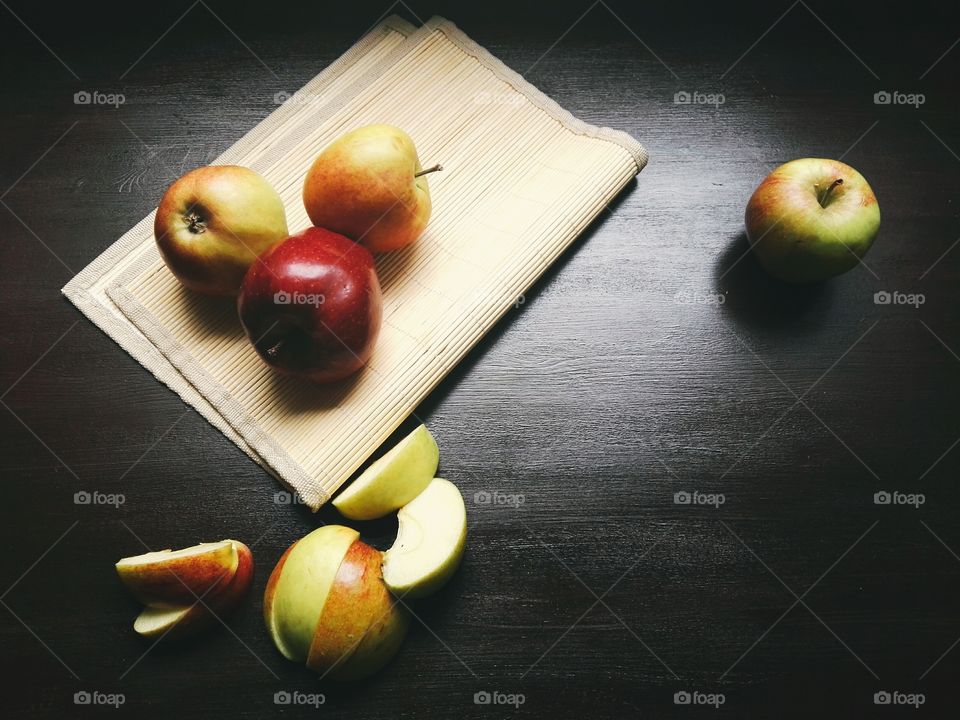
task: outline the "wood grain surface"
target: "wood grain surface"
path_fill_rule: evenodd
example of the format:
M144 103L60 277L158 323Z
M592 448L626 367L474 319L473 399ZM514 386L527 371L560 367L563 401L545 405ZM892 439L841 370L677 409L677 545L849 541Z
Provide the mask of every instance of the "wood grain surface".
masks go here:
M422 602L402 652L382 673L356 687L325 686L275 652L260 619L262 589L274 562L289 543L337 514L277 503L275 481L60 298L63 283L155 205L172 175L210 161L272 109L276 92L298 89L390 9L384 2L311 7L203 1L165 6L4 4L0 232L1 478L0 641L3 717L343 717L686 717L693 713L732 717L876 717L875 692L924 693L918 716L952 717L960 662L960 532L956 524L960 462L960 332L958 328L960 133L956 117L957 23L936 5L864 9L817 2L640 7L624 2L533 4L397 3L410 20L443 14L579 118L630 132L650 150L650 165L549 273L417 410L441 443L441 470L467 497L470 534L464 567L438 596ZM884 224L865 265L819 288L791 289L767 279L746 249L741 215L752 189L776 164L803 155L842 158L867 176L879 199ZM150 646L131 631L136 609L111 567L120 556L234 536L252 546L257 564L253 593L225 626L184 647ZM677 705L675 692L723 693L720 710ZM79 691L124 694L120 709L74 705ZM124 93L119 108L72 103L80 90ZM874 504L879 490L925 494L921 507ZM325 694L321 708L274 704L281 691ZM675 504L675 492L723 493L719 508ZM921 307L875 304L879 291L921 293ZM920 106L874 104L882 90L925 95ZM123 494L121 506L74 504L79 491ZM388 546L395 528L386 520L358 528L379 547ZM521 706L475 704L475 692L523 694ZM724 95L718 106L674 103L680 91Z

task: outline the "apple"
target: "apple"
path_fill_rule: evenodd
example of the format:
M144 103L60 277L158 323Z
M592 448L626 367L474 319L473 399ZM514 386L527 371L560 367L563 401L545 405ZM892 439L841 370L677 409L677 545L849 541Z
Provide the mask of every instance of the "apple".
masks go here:
M361 541L356 530L334 525L319 528L295 543L285 552L271 574L264 596L264 619L269 633L279 651L290 660L303 663L325 677L335 680L353 680L370 675L389 661L399 648L409 623L409 616L384 585L381 573L382 553Z
M412 500L426 488L435 475L439 460L439 450L436 442L425 425L421 425L367 468L361 475L333 500L333 504L345 517L356 520L369 520L379 518L397 510Z
M165 192L155 215L154 233L158 248L169 269L187 287L202 294L236 296L247 269L256 257L289 236L284 207L278 194L262 176L247 167L231 165L200 167L177 179Z
M761 264L773 276L790 283L818 282L842 273L856 266L872 245L880 226L880 212L876 197L864 177L850 166L836 160L806 158L787 162L770 173L754 192L747 205L745 216L747 237Z
M384 553L382 570L384 581L389 589L401 598L418 598L433 593L447 582L459 566L464 551L467 531L466 511L461 493L454 484L444 479L435 478L424 491L398 512L399 527L397 539L392 547Z
M262 255L250 266L238 298L238 310L243 328L260 356L267 364L284 373L317 382L335 381L351 375L364 366L372 354L382 320L382 295L372 256L369 251L343 236L325 229L311 227L285 240Z
M413 140L401 129L384 123L359 128L343 135L323 150L310 167L304 183L303 198L306 211L314 225L340 233L364 245L373 252L389 252L409 245L419 237L428 223L432 207L426 174L443 169L438 165L425 170L421 166Z
M229 581L235 574L238 562L237 546L230 539L214 543L204 543L175 552L168 549L122 559L116 563L116 569L121 580L130 592L143 604L151 607L174 608L193 603L197 596L202 596L220 583Z
M182 639L214 625L225 615L234 610L249 588L253 575L253 559L251 550L242 542L229 540L236 561L229 576L218 581L214 586L196 594L188 592L189 598L183 605L177 606L165 604L168 595L164 593L164 604L147 606L134 621L134 631L147 638ZM153 568L155 572L175 577L175 570L163 567L164 562L151 560L143 564ZM169 561L172 567L183 569L182 558L172 557ZM155 587L163 585L158 582L150 586ZM147 555L160 555L162 551ZM144 585L136 585L141 591ZM185 587L193 588L188 582ZM173 556L178 553L168 553Z

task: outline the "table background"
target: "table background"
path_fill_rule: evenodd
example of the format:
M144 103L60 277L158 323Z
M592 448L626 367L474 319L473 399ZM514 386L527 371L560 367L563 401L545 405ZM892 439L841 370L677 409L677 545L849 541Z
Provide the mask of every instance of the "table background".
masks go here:
M324 692L323 708L282 708L288 714L340 717L682 717L698 710L673 704L675 692L724 693L720 716L872 716L875 691L924 693L923 715L944 717L956 704L955 678L960 666L960 532L955 521L960 463L960 332L958 328L960 129L957 122L958 24L933 4L884 9L789 1L729 7L683 3L642 9L621 0L551 4L415 2L299 7L294 3L48 4L6 0L2 4L1 268L0 548L2 703L6 718L110 714L260 718L274 712L276 691ZM414 19L442 13L581 119L629 131L649 148L651 164L418 411L440 441L442 471L467 497L470 539L462 570L439 595L416 606L418 617L396 662L358 687L329 687L279 657L261 625L261 593L272 564L288 544L337 514L276 504L274 481L64 301L58 288L155 205L172 176L210 161L274 108L274 93L295 90L346 49L388 9ZM881 234L863 266L821 287L793 289L767 279L746 250L741 214L752 189L774 166L803 155L843 158L870 179L883 211ZM233 536L254 545L257 567L252 595L228 624L184 648L150 647L130 627L137 610L111 568L121 555ZM74 706L74 692L123 692L121 710ZM73 105L77 90L124 93L120 108ZM925 495L922 507L875 505L874 493L893 490ZM74 505L79 490L124 494L120 508ZM719 509L674 504L680 491L724 493ZM524 694L521 708L475 705L480 691ZM876 105L874 92L923 93L923 105ZM921 307L875 304L879 291L923 294ZM675 104L679 91L724 94L720 106ZM360 527L367 539L386 548L395 529L386 521ZM523 494L520 506L477 503L475 493Z

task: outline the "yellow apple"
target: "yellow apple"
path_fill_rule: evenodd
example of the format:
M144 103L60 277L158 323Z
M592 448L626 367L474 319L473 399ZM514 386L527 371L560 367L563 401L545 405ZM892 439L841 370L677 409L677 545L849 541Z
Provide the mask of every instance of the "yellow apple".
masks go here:
M343 135L321 152L308 171L304 184L303 199L307 213L314 225L342 234L364 245L372 252L387 252L407 246L418 238L428 223L432 207L426 174L442 169L439 165L423 170L413 140L400 128L383 124L377 124L359 128Z
M399 527L397 539L392 547L385 552L382 569L384 581L391 591L402 598L417 598L433 593L447 582L459 566L464 551L467 531L466 513L462 495L455 485L444 479L435 478L424 491L398 512Z
M284 207L279 195L261 175L244 166L224 165L197 168L178 179L166 191L156 212L154 234L160 252L169 269L187 288L204 294L231 296L237 294L247 270L255 258L286 238L289 234Z
M346 517L356 520L369 520L379 518L395 511L411 501L427 487L438 469L439 451L436 441L425 425L421 425L370 466L342 492L333 501L333 505Z

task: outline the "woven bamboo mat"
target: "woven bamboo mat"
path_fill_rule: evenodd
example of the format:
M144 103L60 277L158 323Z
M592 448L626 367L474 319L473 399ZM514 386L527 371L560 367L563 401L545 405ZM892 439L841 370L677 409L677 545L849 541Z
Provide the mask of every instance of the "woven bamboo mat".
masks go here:
M259 137L262 155L236 159L266 175L284 199L292 232L309 225L301 200L302 180L314 156L343 131L380 121L401 126L415 139L423 165L441 162L445 171L429 176L434 212L426 232L411 248L377 258L384 293L384 325L371 364L352 379L322 387L277 375L263 364L244 337L232 303L199 298L181 287L153 250L146 250L108 283L107 293L121 311L193 386L274 473L314 509L322 505L413 410L647 162L646 151L628 135L578 121L442 18L434 18L398 45L356 82L293 127L280 127Z
M153 233L154 213L150 213L73 278L61 292L94 323L256 461L263 464L258 455L230 425L207 399L185 379L169 360L152 345L116 306L107 294L107 288L130 267L156 251ZM249 164L261 158L270 149L270 140L278 132L294 128L321 105L355 83L381 61L415 30L414 26L396 15L382 22L308 83L289 101L278 108L217 159L218 164Z

